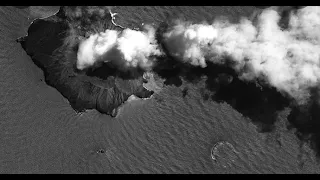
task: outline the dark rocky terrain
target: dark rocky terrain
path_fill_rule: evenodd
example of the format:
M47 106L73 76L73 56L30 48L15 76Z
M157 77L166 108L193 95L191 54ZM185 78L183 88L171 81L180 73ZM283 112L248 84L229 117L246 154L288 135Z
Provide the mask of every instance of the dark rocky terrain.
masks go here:
M77 42L70 42L70 44L66 44L67 34L70 30L67 17L67 12L62 8L57 15L46 19L38 19L32 23L28 30L28 36L18 39L27 53L38 66L42 68L45 74L45 81L50 85L54 87L59 91L67 98L74 109L80 112L89 109L95 109L101 112L109 115L116 116L117 108L122 104L132 95L142 98L148 98L154 93L142 87L143 82L142 73L137 77L131 76L130 73L119 73L113 68L107 65L98 69L91 73L79 72L76 67ZM91 20L81 19L81 27L89 27L93 24L99 24L104 20L98 19L94 20L88 15ZM89 29L79 29L78 34L84 34ZM113 25L110 23L102 26L106 28ZM99 71L106 72L99 76ZM76 26L77 22L71 24Z

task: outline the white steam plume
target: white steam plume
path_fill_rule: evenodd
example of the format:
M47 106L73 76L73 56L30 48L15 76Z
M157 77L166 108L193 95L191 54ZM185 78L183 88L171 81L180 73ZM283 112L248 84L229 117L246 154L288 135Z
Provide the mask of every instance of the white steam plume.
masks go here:
M182 22L178 22L174 27L164 34L165 44L170 53L183 61L197 66L206 67L206 61L210 61L216 63L224 63L224 57L228 57L235 62L234 68L239 71L246 67L245 73L240 74L240 78L247 80L252 80L259 78L266 80L271 85L275 87L281 92L285 92L297 100L297 102L302 104L306 102L310 96L308 88L319 86L320 72L320 7L306 7L290 15L288 28L283 30L279 27L278 23L281 17L276 10L270 9L264 10L258 18L256 26L247 19L243 18L238 25L223 21L216 21L212 24L190 24Z
M108 29L104 32L92 35L87 39L82 41L79 46L77 57L77 69L83 69L91 66L97 61L123 61L127 66L131 67L135 67L139 66L143 68L149 68L152 66L153 62L152 56L158 56L163 54L156 43L155 36L155 30L150 26L145 26L143 31L139 31L128 29L126 29L120 32L115 30L108 30Z

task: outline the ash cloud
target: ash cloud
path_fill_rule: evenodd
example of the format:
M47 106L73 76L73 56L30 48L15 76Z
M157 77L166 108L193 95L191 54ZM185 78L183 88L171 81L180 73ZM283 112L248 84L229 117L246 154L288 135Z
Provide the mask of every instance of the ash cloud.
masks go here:
M262 81L271 86L276 88L281 93L293 99L300 105L307 104L311 97L310 89L318 87L320 75L320 7L311 6L302 8L296 11L290 11L288 19L288 24L286 28L281 27L281 16L276 8L270 8L263 10L261 14L253 21L243 18L236 24L231 23L224 19L217 19L212 24L206 23L195 24L190 22L178 21L163 34L163 44L170 55L183 62L198 67L206 68L208 62L218 64L230 64L227 60L232 62L232 68L237 72L240 79L244 81ZM141 67L146 70L152 70L154 63L158 57L165 54L158 43L155 39L155 28L146 25L143 31L128 29L120 30L108 29L103 32L94 33L80 42L77 58L77 68L82 70L91 66L98 62L113 62L120 64L120 69L124 67ZM106 13L110 13L110 9L106 8Z
M178 21L169 31L164 34L164 43L171 55L184 62L189 63L195 66L206 67L206 62L208 61L219 64L226 64L225 59L232 59L233 63L233 67L239 74L239 76L242 80L251 81L258 79L266 81L270 85L277 88L281 92L287 94L296 100L299 104L303 104L307 103L310 96L309 88L318 87L320 75L319 63L320 53L320 7L306 7L290 14L288 28L282 29L279 24L281 17L275 8L265 9L254 23L244 18L237 24L232 24L227 21L216 20L211 24L204 23L200 24L194 24Z
M150 26L145 26L143 31L139 31L128 29L122 31L112 30L107 29L107 31L96 34L91 35L88 39L83 40L80 44L77 56L77 68L80 70L91 66L98 61L110 62L111 61L118 61L128 67L140 67L146 69L150 68L155 60L155 56L160 56L162 53L157 44L155 38L155 29Z

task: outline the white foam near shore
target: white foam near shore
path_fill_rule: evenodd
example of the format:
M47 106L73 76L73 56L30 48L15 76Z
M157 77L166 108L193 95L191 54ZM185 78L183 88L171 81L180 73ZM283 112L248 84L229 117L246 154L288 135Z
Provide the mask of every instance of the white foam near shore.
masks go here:
M111 16L111 20L112 24L123 29L124 29L126 28L122 26L116 23L115 23L114 19L115 21L115 16L119 13L112 13L111 9L109 7L109 12Z

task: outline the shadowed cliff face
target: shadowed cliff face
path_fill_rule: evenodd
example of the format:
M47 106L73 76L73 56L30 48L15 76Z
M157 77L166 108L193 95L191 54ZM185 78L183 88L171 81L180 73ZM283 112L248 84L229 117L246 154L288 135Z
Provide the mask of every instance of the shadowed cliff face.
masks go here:
M46 82L57 89L64 96L68 99L72 107L77 111L83 111L87 109L96 109L101 112L114 116L116 115L116 109L130 97L128 96L135 95L141 98L146 98L151 96L154 93L143 88L143 80L142 76L132 76L129 74L122 74L115 71L111 71L107 74L100 76L99 69L91 72L78 72L75 67L77 50L75 40L72 43L66 44L66 38L70 29L70 27L59 11L59 15L43 20L37 20L32 23L28 31L28 36L19 40L27 53L38 66L42 68L45 74ZM112 67L104 66L108 69L112 69ZM128 78L122 78L126 76Z

